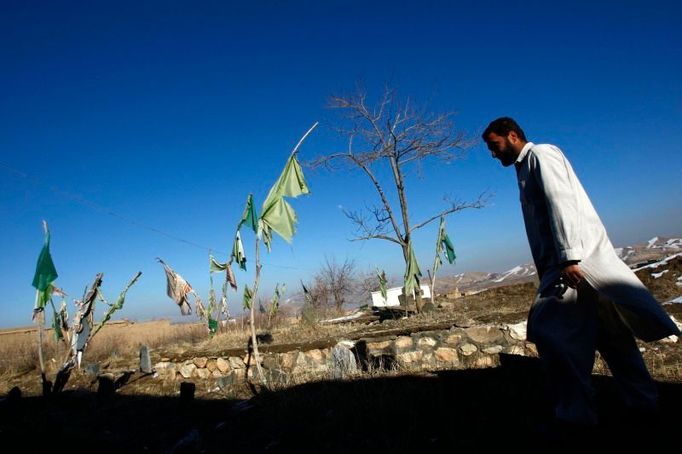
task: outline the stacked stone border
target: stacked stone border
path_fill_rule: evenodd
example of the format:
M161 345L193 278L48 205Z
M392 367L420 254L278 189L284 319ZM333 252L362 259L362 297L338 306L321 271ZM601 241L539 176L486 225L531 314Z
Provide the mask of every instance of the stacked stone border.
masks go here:
M300 383L314 379L339 378L382 370L416 371L426 369L465 369L494 367L499 365L499 353L527 356L537 356L534 344L525 341L525 322L517 324L454 325L446 329L427 329L409 333L404 329L385 330L342 338L331 338L305 344L295 344L265 345L261 347L262 366L271 384L285 385ZM211 354L204 352L190 352L174 357L158 352L158 360L154 366L156 376L163 380L212 380L222 389L245 382L246 377L253 378L256 370L253 360L245 349L234 349Z

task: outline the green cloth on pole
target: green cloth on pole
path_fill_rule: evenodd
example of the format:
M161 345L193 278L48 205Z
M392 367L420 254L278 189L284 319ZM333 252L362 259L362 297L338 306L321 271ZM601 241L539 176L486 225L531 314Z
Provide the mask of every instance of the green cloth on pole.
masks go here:
M246 225L252 229L254 233L257 233L258 219L256 211L254 206L252 194L249 194L243 214L237 228L239 230L242 225Z
M51 303L53 311L53 319L52 326L54 335L56 341L62 340L64 338L62 330L62 311L66 311L65 304L66 303L62 303L62 307L60 312L57 311L53 303Z
M454 247L446 232L445 225L445 221L444 217L441 217L436 248L437 248L436 254L436 258L434 266L434 272L442 265L442 261L440 255L441 253L445 253L446 258L450 264L453 264L456 258Z
M244 309L250 309L251 307L253 295L252 290L247 286L249 285L244 285L243 306Z
M419 278L422 274L419 268L411 243L411 241L408 245L407 264L404 279L406 296L410 295L420 291L420 285Z
M310 192L304 177L301 167L296 158L296 154L294 152L289 158L282 173L269 192L263 204L260 220L264 243L270 251L273 230L289 243L295 233L296 213L283 197L297 197L302 194L309 194Z
M279 283L277 284L275 289L274 294L270 308L270 315L273 316L277 313L279 306L279 302L281 298L284 294L286 290L286 284L282 284L282 287L280 291Z
M450 264L454 263L456 256L453 244L452 243L447 234L445 227L445 219L442 215L440 222L439 231L439 238L438 242L440 246L439 252L445 251L447 259Z
M443 242L449 263L451 264L455 262L456 256L455 252L454 247L447 234L443 237Z
M243 244L241 239L239 230L238 230L235 237L232 250L231 257L237 262L239 266L242 270L246 271L246 261L247 261L245 256Z
M209 255L209 269L210 273L221 272L225 271L227 267L227 263L222 264L217 261L210 253Z
M38 296L36 304L35 310L42 310L51 299L53 292L54 287L50 284L45 290L38 290Z
M34 287L41 292L45 292L53 281L58 277L50 252L49 246L50 244L50 235L49 230L46 229L44 243L38 259L32 285ZM44 308L44 304L49 298L49 294L47 297L40 308Z
M376 272L379 281L381 294L384 300L387 300L387 279L384 271L382 270L377 269Z
M218 328L218 322L209 315L208 322L208 328L211 335L215 334Z

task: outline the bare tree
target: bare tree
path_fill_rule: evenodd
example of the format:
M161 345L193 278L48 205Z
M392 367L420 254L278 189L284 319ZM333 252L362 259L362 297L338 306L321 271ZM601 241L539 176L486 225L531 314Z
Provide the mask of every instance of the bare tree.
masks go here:
M324 263L313 277L312 285L304 285L304 295L306 303L312 308L318 311L332 307L339 311L349 299L357 295L359 280L356 280L356 266L354 260L346 259L340 264L335 258L326 257Z
M451 161L460 157L462 151L473 143L462 132L455 129L450 114L432 114L416 108L409 100L402 101L397 98L394 89L386 88L380 100L372 107L367 106L367 95L361 90L350 96L333 96L330 101L331 107L342 110L346 122L336 130L348 139L348 151L332 153L318 158L307 165L313 168L324 167L334 171L345 165L360 169L371 181L381 201L380 205L368 208L364 211L345 211L346 215L356 227L355 240L383 239L401 246L406 265L413 232L444 216L469 208L482 208L487 197L484 192L475 200L467 202L448 200L448 205L442 210L417 222L411 221L405 183L405 177L408 164L414 164L418 169L428 157L443 161ZM376 170L379 165L387 166L391 170L393 188L399 204L397 213L386 190L389 185L379 180ZM421 310L420 297L416 309Z
M335 258L326 257L324 265L316 278L327 290L329 298L327 300L332 302L337 311L340 311L345 303L348 296L354 291L355 283L355 262L346 258L343 263L337 262Z
M380 291L381 286L377 274L378 270L369 269L364 271L358 272L355 278L355 288L352 297L357 301L365 302L365 304L371 304L373 292ZM395 276L387 276L387 287L395 287L400 285L400 279Z

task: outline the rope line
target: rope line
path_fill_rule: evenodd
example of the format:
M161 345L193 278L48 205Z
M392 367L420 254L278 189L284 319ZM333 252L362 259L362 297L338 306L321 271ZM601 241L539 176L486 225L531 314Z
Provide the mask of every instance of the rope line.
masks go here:
M87 199L80 195L63 190L56 186L47 184L39 178L28 174L0 161L0 167L17 177L22 178L36 185L46 187L52 192L60 196L100 213L106 214L121 221L166 237L168 238L208 252L215 251L222 254L226 254L225 251L199 244L138 221L129 217L119 214L112 210ZM286 269L299 270L304 270L300 268L270 263L264 261L263 263L273 267Z

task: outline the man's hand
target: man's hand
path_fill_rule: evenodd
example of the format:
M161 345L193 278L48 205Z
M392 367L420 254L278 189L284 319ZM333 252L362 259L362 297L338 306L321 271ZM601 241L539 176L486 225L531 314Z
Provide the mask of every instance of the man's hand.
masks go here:
M562 269L561 274L567 285L572 288L577 288L578 284L584 279L584 275L578 264L574 262L569 263Z

